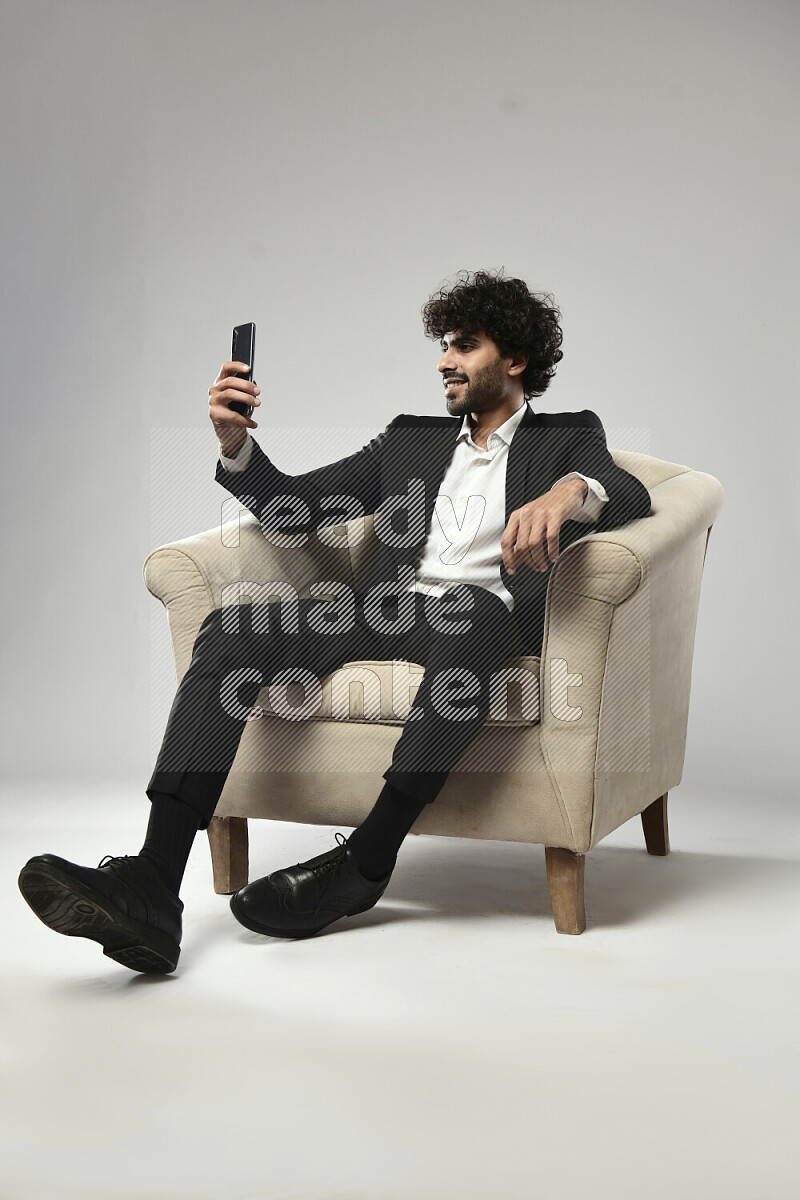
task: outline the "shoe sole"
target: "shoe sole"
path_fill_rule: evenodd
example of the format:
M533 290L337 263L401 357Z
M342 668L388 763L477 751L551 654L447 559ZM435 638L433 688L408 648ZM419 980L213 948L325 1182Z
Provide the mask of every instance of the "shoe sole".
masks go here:
M348 913L338 914L322 924L310 929L293 929L269 927L254 921L239 910L236 901L236 893L231 897L230 908L237 921L250 930L257 933L275 937L291 939L300 939L313 936L337 921L367 911L376 905L382 894L363 906Z
M56 932L69 936L85 937L102 945L104 955L136 972L166 974L175 970L180 953L180 945L168 935L133 920L118 912L110 901L52 865L37 864L22 868L18 882L21 893L32 910L43 923Z

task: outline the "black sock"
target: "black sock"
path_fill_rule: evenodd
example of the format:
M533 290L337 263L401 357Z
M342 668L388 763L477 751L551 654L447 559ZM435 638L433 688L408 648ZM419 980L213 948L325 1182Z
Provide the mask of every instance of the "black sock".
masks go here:
M386 782L373 808L367 817L353 832L348 839L348 845L353 853L360 872L368 879L381 879L393 869L400 846L417 817L426 806L426 802L396 790Z
M199 826L199 819L194 810L175 797L153 792L151 799L151 811L144 844L139 854L153 864L168 887L177 894L180 888L191 848Z

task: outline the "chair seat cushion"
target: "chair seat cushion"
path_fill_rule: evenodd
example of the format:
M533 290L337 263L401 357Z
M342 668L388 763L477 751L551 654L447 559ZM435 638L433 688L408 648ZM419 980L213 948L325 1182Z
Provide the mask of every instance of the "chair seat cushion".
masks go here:
M258 696L254 716L271 716L276 719L299 719L302 710L302 719L402 726L415 699L425 668L421 665L403 660L362 660L346 663L321 680L321 689L305 688L300 681L263 688ZM487 725L527 726L539 724L539 691L540 657L518 656L509 658L493 678Z

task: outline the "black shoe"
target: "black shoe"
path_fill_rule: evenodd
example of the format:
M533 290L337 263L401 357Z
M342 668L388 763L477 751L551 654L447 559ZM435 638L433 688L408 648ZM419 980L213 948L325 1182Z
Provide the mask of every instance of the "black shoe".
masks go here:
M338 844L335 848L307 861L272 873L243 887L231 897L230 907L237 920L251 931L277 937L300 938L311 936L338 919L368 910L377 903L388 885L392 872L378 880L369 880L360 873L354 856L342 834L337 832L336 837Z
M54 855L44 854L30 859L19 875L19 886L25 900L45 925L62 934L89 938L100 943L106 956L135 971L167 974L174 970L179 959L183 902L168 889L153 865L139 856L106 856L96 868L84 867Z

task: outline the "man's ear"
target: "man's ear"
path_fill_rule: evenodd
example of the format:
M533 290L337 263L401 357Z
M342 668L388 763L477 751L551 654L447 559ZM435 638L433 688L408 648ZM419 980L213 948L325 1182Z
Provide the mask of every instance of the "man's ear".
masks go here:
M515 376L521 375L527 367L529 360L529 356L515 355L510 358L511 364L508 369L508 374Z

